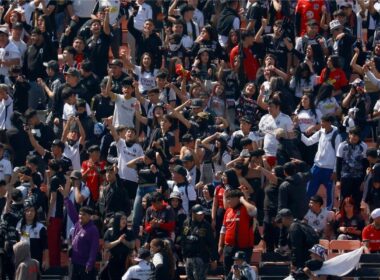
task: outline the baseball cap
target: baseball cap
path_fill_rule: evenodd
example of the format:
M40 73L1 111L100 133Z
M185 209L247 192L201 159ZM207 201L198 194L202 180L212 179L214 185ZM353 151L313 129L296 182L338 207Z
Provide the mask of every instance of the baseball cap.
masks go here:
M9 35L9 30L7 26L3 25L1 25L0 28L0 33L5 33L3 34Z
M334 20L330 22L329 26L331 31L335 30L342 27L342 26L339 20Z
M58 146L62 148L63 150L65 146L65 144L59 139L55 139L52 143L51 147L52 146Z
M191 210L192 210L192 213L199 215L200 215L204 214L204 208L201 206L203 205L197 204L193 206Z
M187 154L182 158L182 162L193 161L194 161L194 158L192 154Z
M284 208L280 210L277 214L275 220L276 223L280 223L282 222L282 218L291 217L293 217L293 215L291 211L292 210L286 209L288 208Z
M82 179L82 175L80 171L78 170L73 170L70 175L70 177L71 179L80 180Z
M71 67L67 69L64 73L66 75L70 75L76 77L80 77L80 73L79 70L74 67Z
M252 120L250 118L243 116L245 117L241 117L240 120L240 122L245 122L249 124L252 124Z
M109 66L116 66L123 67L123 62L119 59L113 59L109 64Z
M29 167L25 166L21 166L18 171L18 173L28 176L31 176L32 172L32 171Z
M233 257L234 260L242 260L246 259L246 255L244 251L237 251Z
M57 72L58 70L59 72L59 66L58 62L54 60L50 60L49 62L44 62L43 65L47 68L48 68L52 69Z
M380 208L376 208L376 209L372 211L371 216L372 219L375 219L380 217Z
M169 199L176 198L177 199L181 199L182 201L181 193L177 191L173 191L170 195Z
M88 150L89 153L96 151L100 151L100 147L97 145L93 145L89 147Z
M193 99L191 104L191 108L202 108L203 104L203 101L201 99L197 98L196 98L194 99Z
M17 22L14 24L12 24L12 29L23 29L24 27L22 23L21 22Z
M317 21L314 19L310 19L307 23L308 26L311 26L318 25Z

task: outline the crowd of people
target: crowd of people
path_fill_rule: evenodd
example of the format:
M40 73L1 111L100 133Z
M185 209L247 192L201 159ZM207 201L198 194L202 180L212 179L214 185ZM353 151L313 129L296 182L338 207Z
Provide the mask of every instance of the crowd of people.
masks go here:
M185 267L187 279L201 280L222 264L226 279L256 279L258 271L251 266L252 249L259 244L267 251L290 257L292 274L298 279L319 279L312 273L323 265L327 249L317 244L319 239L362 240L367 253L380 253L380 153L377 140L380 109L380 2L375 0L137 0L3 0L0 6L0 274L2 279L36 279L47 270L62 267L61 252L67 250L70 279L178 279L181 265ZM105 263L98 272L98 262Z

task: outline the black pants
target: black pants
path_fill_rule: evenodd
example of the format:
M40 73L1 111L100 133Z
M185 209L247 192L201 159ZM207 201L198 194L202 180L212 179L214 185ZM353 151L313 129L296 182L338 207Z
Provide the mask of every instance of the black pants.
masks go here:
M90 272L86 273L85 268L86 270L85 266L80 265L76 264L73 264L73 268L71 280L94 280L96 279L96 275L97 273L95 268L93 268Z
M341 200L345 200L343 199L347 197L351 197L354 199L356 208L360 210L360 204L362 196L362 193L360 189L363 179L361 178L341 178Z
M265 219L264 217L263 232L263 238L266 244L266 248L267 252L273 252L279 243L279 241L280 229L274 225L270 218Z
M225 246L224 249L223 253L224 255L224 272L226 276L228 275L234 262L233 257L237 251L241 251L245 252L246 257L245 261L248 263L250 263L253 248L247 248L241 249L229 246Z
M126 257L118 256L111 256L108 265L108 279L111 280L120 280L126 271L125 266L126 261Z

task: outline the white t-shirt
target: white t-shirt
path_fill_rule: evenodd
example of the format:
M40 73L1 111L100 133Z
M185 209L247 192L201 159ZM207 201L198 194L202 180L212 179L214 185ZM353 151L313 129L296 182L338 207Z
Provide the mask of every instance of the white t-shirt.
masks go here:
M229 138L228 146L231 147L233 146L233 142L235 138L235 137L239 136L248 137L253 142L257 142L255 143L259 144L259 141L262 140L255 132L251 131L249 132L248 136L245 136L242 131L243 130L239 130L234 132L233 133L230 139Z
M117 93L115 103L115 108L113 118L113 125L116 127L122 125L124 125L130 127L135 127L133 119L134 121L135 110L134 105L137 101L137 99L133 97L129 98L130 99L125 99L123 95Z
M306 110L302 110L297 114L298 118L298 122L300 130L303 133L311 126L321 123L321 118L322 114L321 114L320 110L316 109L315 111L316 115L314 115L310 109Z
M322 115L322 116L327 115L335 115L336 112L340 107L338 103L335 98L336 97L331 97L320 101L317 106L317 109L319 109Z
M4 180L6 175L11 176L12 174L12 168L11 163L8 159L2 158L0 161L0 180Z
M142 92L153 88L156 86L156 81L155 81L158 70L156 69L152 71L154 72L141 72L141 66L135 66L134 71L133 71L139 78L139 90L142 94Z
M264 115L261 119L259 125L259 130L265 133L264 140L264 150L267 155L272 156L276 156L279 143L275 135L275 130L279 128L283 129L287 132L293 132L293 123L289 116L284 114L281 111L276 118L269 114Z
M78 140L74 145L70 146L67 142L65 143L64 156L65 156L71 160L72 164L74 170L81 170L80 157L80 145Z
M136 182L138 182L138 175L136 170L127 166L127 163L132 160L142 156L144 155L144 152L140 144L135 143L130 147L127 146L125 140L123 139L119 139L119 140L116 144L118 156L118 166L119 174L120 178L131 181Z
M0 101L0 130L10 129L12 126L10 120L10 118L13 112L13 101L11 97L9 95L8 98Z
M32 19L32 15L36 7L35 6L34 1L30 1L29 3L26 3L21 6L19 6L14 10L21 13L24 12L25 20L28 25L31 25Z
M172 101L176 101L176 93L171 87L169 90L165 88L164 89L160 91L159 96L160 101L166 104Z
M19 51L21 56L21 60L20 64L22 65L23 63L23 59L27 49L28 48L26 43L22 40L18 41L16 41L11 37L9 37L9 40L15 45L16 45Z
M74 14L80 18L90 18L95 6L97 1L95 0L73 0L72 3Z
M144 260L143 260L138 263L138 264L133 266L128 269L126 273L122 276L122 280L130 280L134 279L145 280L151 280L155 279L154 274L155 270L154 269L154 265Z
M9 61L13 59L20 59L20 63L21 61L21 54L18 48L15 44L10 41L9 42L5 47L6 48L0 48L0 61ZM0 75L8 76L9 74L9 67L6 66L2 64L0 66Z
M64 104L62 119L66 121L71 117L69 116L75 116L77 111L75 105L71 105L67 103ZM86 111L89 117L92 113L89 105L86 102Z
M36 224L34 228L33 225L24 225L23 229L21 231L21 220L20 220L17 225L16 228L20 235L20 242L25 242L30 243L30 239L39 239L40 237L40 232L42 228L46 228L45 227L42 223L38 222Z
M303 94L303 89L307 88L311 88L312 90L317 83L317 77L314 73L308 80L301 78L299 84L296 84L296 81L294 77L293 76L290 82L289 87L289 88L295 91L295 96L299 98L301 98Z
M134 18L134 26L137 30L142 31L145 20L149 19L153 19L153 14L151 6L149 4L143 3L139 8L137 13L135 17Z
M99 8L108 7L109 7L109 21L110 25L112 25L116 23L119 15L120 7L120 1L118 0L99 0Z
M173 187L173 191L177 191L177 192L181 193L182 203L182 205L186 214L189 214L189 201L194 201L197 199L197 195L194 186L190 184L181 186L179 188L176 183ZM187 193L186 190L186 185L187 187Z
M328 222L334 220L334 212L330 211L329 212L326 208L322 208L320 213L316 214L309 209L304 218L311 227L315 230L319 232L322 232L326 226Z

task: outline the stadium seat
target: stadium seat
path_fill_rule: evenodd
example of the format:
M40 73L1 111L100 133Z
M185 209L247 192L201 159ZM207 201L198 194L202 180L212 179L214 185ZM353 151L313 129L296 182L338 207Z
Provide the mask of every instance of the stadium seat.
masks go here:
M320 239L319 244L322 246L329 252L329 247L330 241L325 239Z
M337 251L340 253L351 251L355 250L361 247L361 241L359 240L332 240L331 242L330 240L329 248L332 253L335 251Z

